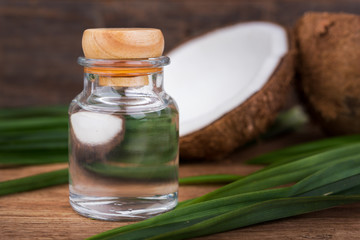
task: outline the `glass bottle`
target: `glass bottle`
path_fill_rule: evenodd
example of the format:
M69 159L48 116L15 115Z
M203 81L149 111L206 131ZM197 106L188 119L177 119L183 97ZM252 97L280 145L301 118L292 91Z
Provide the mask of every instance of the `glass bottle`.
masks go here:
M72 102L69 109L69 177L70 203L74 210L81 215L97 219L117 221L118 220L137 220L147 218L174 208L177 203L178 181L178 132L179 124L177 107L175 101L163 90L163 67L169 64L169 58L165 56L155 58L122 60L112 60L79 58L78 63L84 67L84 89Z

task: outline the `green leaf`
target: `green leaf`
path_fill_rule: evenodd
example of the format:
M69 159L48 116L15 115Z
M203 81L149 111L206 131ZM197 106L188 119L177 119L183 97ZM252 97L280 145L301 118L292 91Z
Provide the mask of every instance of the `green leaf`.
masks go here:
M68 161L68 157L67 150L65 151L43 151L45 150L38 152L31 152L24 153L24 151L20 152L2 153L0 153L0 167L2 166L27 165L45 164L54 163L66 162Z
M1 119L0 122L0 132L18 131L22 131L31 130L31 131L38 130L50 129L59 128L67 128L68 124L68 119L64 117L60 116L62 117L37 117L26 119L13 119L10 121L6 119Z
M40 174L22 178L0 182L0 196L15 193L33 190L50 186L66 183L68 182L68 169L62 169L60 170L54 171Z
M24 107L10 108L6 108L0 109L0 119L10 119L29 118L43 116L62 116L67 117L68 106L43 106L39 107Z
M200 197L179 205L179 207L221 197L247 192L260 190L285 184L296 182L317 171L334 163L349 159L358 159L360 152L360 144L357 143L331 150L289 163L272 168L265 168L252 174L251 174L244 178L236 181Z
M121 233L129 232L131 231L158 225L173 223L180 223L186 221L191 221L199 219L204 219L216 216L217 215L231 211L240 207L249 206L249 205L259 201L263 201L274 198L278 198L286 194L287 189L274 189L270 190L265 190L257 192L248 193L232 196L191 205L180 209L176 209L158 216L136 223L111 230L92 237L89 239L107 239L107 237L122 237Z
M194 223L199 219L205 220L225 213L234 211L260 202L271 200L271 199L293 197L298 195L315 196L327 195L336 193L349 194L360 194L360 168L356 166L356 170L351 170L354 166L359 165L360 159L356 161L348 160L333 164L326 168L320 170L299 182L291 187L285 187L277 189L272 189L235 195L202 202L176 209L172 211L135 224L129 225L108 231L95 236L93 239L101 239L105 237L125 237L133 236L132 234L139 231L142 235L150 233L145 229L140 231L139 229L147 228L167 223L167 227L173 230L179 227L172 224L174 223L185 221L190 223ZM123 233L135 230L137 231L129 234L123 235ZM318 180L325 176L325 179L319 183ZM339 168L346 165L347 167ZM312 188L309 186L315 186ZM163 230L166 228L160 228Z
M324 139L316 141L310 142L305 143L271 152L267 154L262 155L249 160L247 163L252 164L262 164L285 163L293 161L302 158L325 151L333 149L335 147L340 147L348 144L355 143L360 143L360 135L350 135L348 136L344 136Z
M148 238L149 239L157 240L164 239L171 239L175 240L180 239L185 239L212 234L226 231L259 223L302 214L325 209L340 205L348 204L358 202L360 201L360 195L354 196L331 196L309 197L284 198L271 200L262 202L246 207L235 210L200 222L188 227L182 228L178 230L165 233L154 231L152 233L154 237ZM141 236L137 235L133 239L141 239Z
M179 183L183 185L192 184L211 184L226 183L230 183L240 179L244 177L239 175L225 174L215 174L213 175L202 175L198 176L186 177L179 179Z
M67 151L68 147L68 143L65 141L47 141L43 142L34 142L21 144L7 145L0 145L0 150L2 153L9 152L18 152L29 151L50 150L62 150Z
M360 174L360 154L355 156L336 163L324 168L302 180L292 187L292 189L289 193L291 196L302 195L307 192L315 189L319 187L325 188L329 184L335 182L340 185L336 187L341 189L339 190L343 190L360 184L360 182L356 181L352 183L348 180L354 178L351 178ZM332 194L337 191L333 186L330 190L322 194Z

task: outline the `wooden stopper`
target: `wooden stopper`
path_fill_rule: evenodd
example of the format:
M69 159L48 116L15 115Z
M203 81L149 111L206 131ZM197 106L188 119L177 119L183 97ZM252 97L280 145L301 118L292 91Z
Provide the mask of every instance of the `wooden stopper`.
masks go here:
M88 29L84 31L82 41L83 52L86 58L99 59L133 59L146 58L159 57L162 55L164 47L164 40L162 32L158 29L148 28L101 28L97 29Z
M164 38L162 33L159 29L147 28L100 28L98 29L88 29L84 31L82 41L82 46L85 57L93 59L138 59L158 57L162 55L164 47ZM147 85L149 82L147 75L134 76L136 69L131 73L124 72L121 77L117 76L99 76L99 84L102 86L136 87Z

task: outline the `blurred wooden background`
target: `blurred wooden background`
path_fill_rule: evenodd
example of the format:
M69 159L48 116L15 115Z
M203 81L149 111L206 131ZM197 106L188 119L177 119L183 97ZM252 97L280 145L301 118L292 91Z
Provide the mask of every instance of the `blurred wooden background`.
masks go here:
M82 90L82 68L76 64L77 57L82 55L81 46L81 38L83 29L97 27L153 27L162 29L165 35L167 51L185 40L216 28L238 22L259 20L277 22L290 28L305 11L319 11L346 12L360 14L360 0L218 0L110 0L106 1L94 0L90 1L80 0L75 1L67 0L0 0L0 107L9 106L56 104L68 104L75 95Z

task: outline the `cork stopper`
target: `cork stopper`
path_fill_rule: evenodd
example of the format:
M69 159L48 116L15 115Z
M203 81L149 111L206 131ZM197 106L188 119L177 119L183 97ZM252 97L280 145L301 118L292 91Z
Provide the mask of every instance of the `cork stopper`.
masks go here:
M99 28L97 29L88 29L84 31L82 41L82 46L85 57L93 59L139 59L161 57L164 49L164 38L161 30L152 28ZM148 76L138 77L140 76L132 77L136 71L134 68L134 72L129 74L129 76L101 78L100 84L104 86L117 86L124 87L128 86L131 87L147 85L148 83Z
M88 29L83 32L82 45L85 57L95 59L129 59L146 58L159 57L162 55L164 47L164 40L162 32L158 29L148 28L101 28L97 29Z

